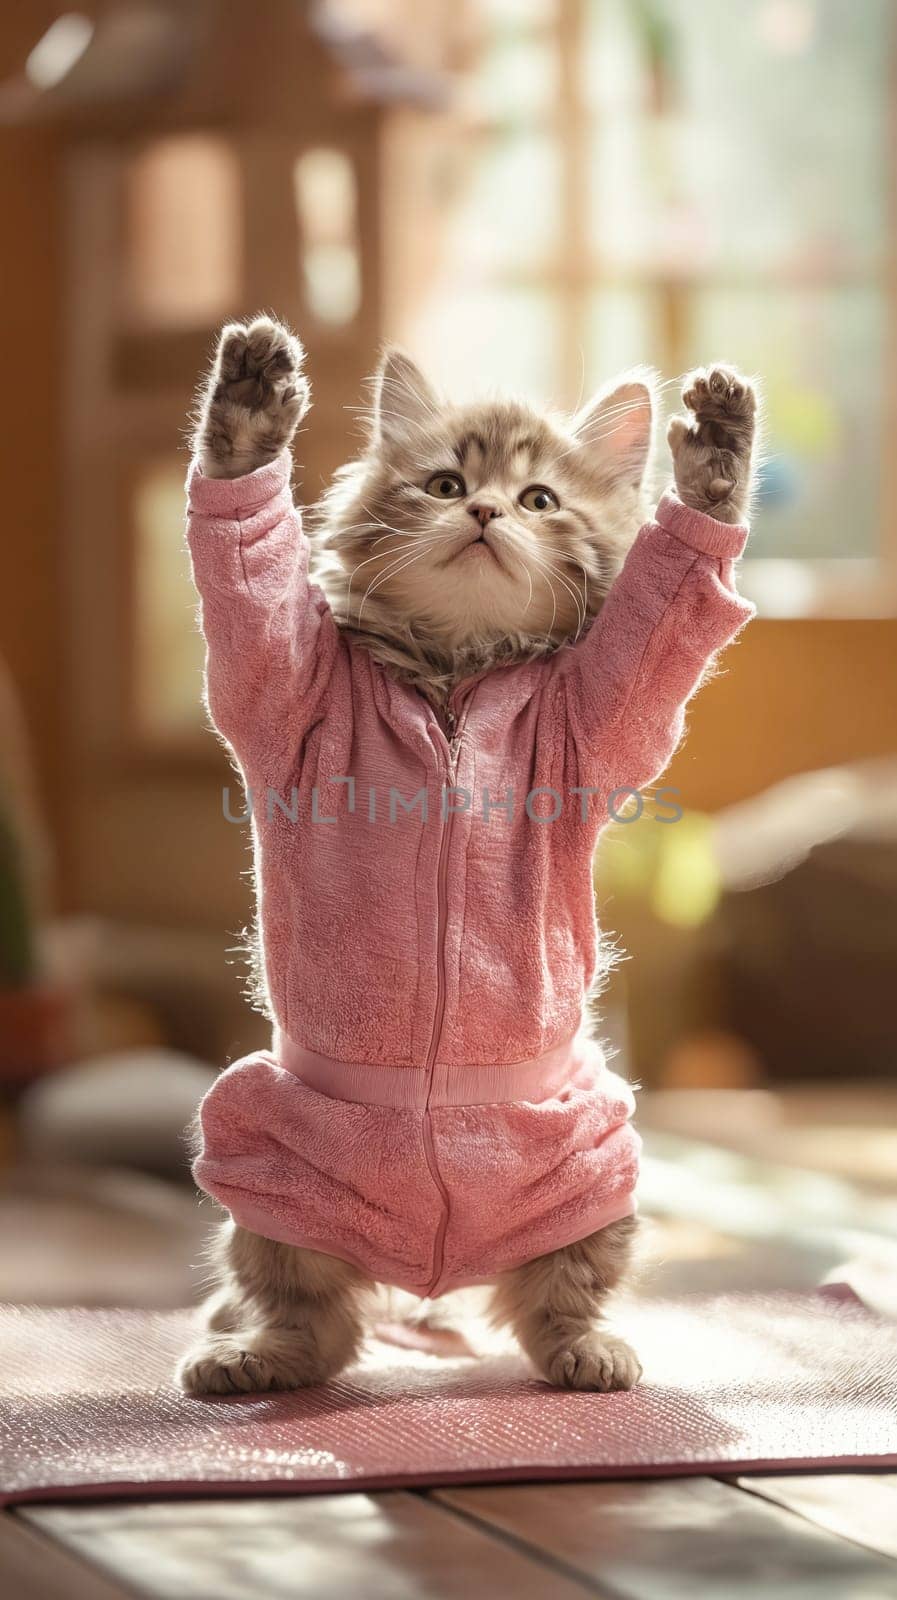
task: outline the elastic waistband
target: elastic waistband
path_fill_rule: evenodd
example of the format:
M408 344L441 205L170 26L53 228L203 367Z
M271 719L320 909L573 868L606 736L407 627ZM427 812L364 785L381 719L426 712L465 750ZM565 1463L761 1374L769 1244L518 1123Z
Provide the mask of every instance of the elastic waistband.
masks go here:
M509 1064L455 1066L437 1062L431 1068L343 1062L309 1051L276 1028L272 1048L276 1062L318 1092L339 1100L395 1108L416 1108L541 1101L549 1099L587 1068L597 1071L604 1067L604 1055L598 1043L579 1032L540 1056Z

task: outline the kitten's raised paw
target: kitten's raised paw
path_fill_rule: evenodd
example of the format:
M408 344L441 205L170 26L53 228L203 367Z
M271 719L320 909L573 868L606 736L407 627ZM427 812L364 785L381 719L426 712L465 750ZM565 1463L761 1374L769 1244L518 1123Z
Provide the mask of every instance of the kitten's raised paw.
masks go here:
M642 1372L641 1364L632 1348L622 1339L603 1331L594 1331L579 1336L552 1354L545 1364L545 1376L557 1387L604 1392L631 1389L638 1381Z
M299 341L282 325L268 317L259 317L249 324L229 324L222 330L217 355L219 393L254 410L266 409L288 397L291 385L299 379L304 353Z
M281 324L265 316L246 324L228 324L221 333L209 384L202 405L196 444L207 476L230 477L240 476L274 459L292 438L309 405L309 386L301 370L305 354L299 341Z
M333 1375L298 1330L263 1328L225 1334L208 1333L187 1353L176 1369L175 1381L185 1393L193 1395L221 1395L288 1390L316 1384Z
M691 417L673 417L667 435L672 454L677 492L685 504L725 522L736 522L744 512L750 495L752 456L758 398L751 383L727 366L717 365L691 373L683 388L682 400Z
M707 369L697 369L685 382L682 394L683 404L694 413L697 423L728 420L735 421L741 418L752 418L756 411L756 396L751 384L732 369L723 365L717 365Z

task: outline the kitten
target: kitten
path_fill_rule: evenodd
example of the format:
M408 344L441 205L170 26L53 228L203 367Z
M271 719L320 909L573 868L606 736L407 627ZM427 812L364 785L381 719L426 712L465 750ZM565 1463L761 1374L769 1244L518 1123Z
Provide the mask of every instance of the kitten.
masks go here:
M600 609L646 516L645 479L652 446L654 383L651 373L636 371L601 393L571 420L546 416L517 401L445 406L407 355L390 349L377 372L367 448L340 472L313 516L316 575L337 621L387 669L416 687L450 723L447 701L453 686L472 674L557 651L580 635ZM331 1256L261 1238L228 1220L219 1234L216 1268L219 1289L206 1306L207 1333L178 1369L181 1385L191 1392L227 1392L316 1383L338 1372L359 1350L366 1278L359 1269ZM590 1236L503 1274L493 1294L493 1315L510 1327L541 1373L558 1385L606 1390L632 1387L641 1370L634 1352L600 1323L602 1302L628 1269L636 1223L626 1216ZM195 449L205 476L231 479L270 463L290 441L310 401L300 344L278 324L264 318L225 328L198 420ZM686 505L727 524L741 520L749 501L756 401L751 386L727 368L695 373L682 395L691 418L675 418L668 429L678 492Z

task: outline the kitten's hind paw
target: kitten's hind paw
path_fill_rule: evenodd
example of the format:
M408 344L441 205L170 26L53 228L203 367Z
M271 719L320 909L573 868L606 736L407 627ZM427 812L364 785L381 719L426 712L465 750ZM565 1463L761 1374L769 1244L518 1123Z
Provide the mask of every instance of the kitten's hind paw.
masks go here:
M557 1387L604 1392L630 1390L638 1381L642 1372L641 1364L632 1348L622 1339L601 1330L594 1330L575 1337L549 1354L544 1362L545 1377Z
M176 1369L175 1382L184 1392L193 1395L219 1395L287 1390L318 1384L333 1376L341 1364L338 1358L326 1358L315 1340L302 1330L293 1328L274 1329L261 1326L225 1333L208 1333L186 1354Z

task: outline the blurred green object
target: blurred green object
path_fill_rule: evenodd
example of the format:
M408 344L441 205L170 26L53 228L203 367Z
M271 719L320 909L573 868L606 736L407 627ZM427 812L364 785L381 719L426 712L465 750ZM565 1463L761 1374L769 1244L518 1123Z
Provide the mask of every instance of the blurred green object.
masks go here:
M635 901L660 924L683 929L697 928L707 921L718 905L721 892L720 874L713 848L711 819L699 812L685 812L675 823L656 822L647 807L643 815L629 823L617 823L603 834L595 860L595 877L603 899L612 906Z
M714 819L698 811L687 811L675 822L657 821L650 795L646 795L637 820L613 824L602 836L594 863L596 891L605 949L623 957L609 960L609 979L602 1005L622 1018L620 1036L630 1077L654 1087L667 1082L671 1061L682 1043L721 1029L725 1016L725 989L713 936L723 889L714 847Z
M647 61L652 71L672 70L676 62L676 33L663 5L657 5L657 0L631 0L629 14L634 31L642 46Z

